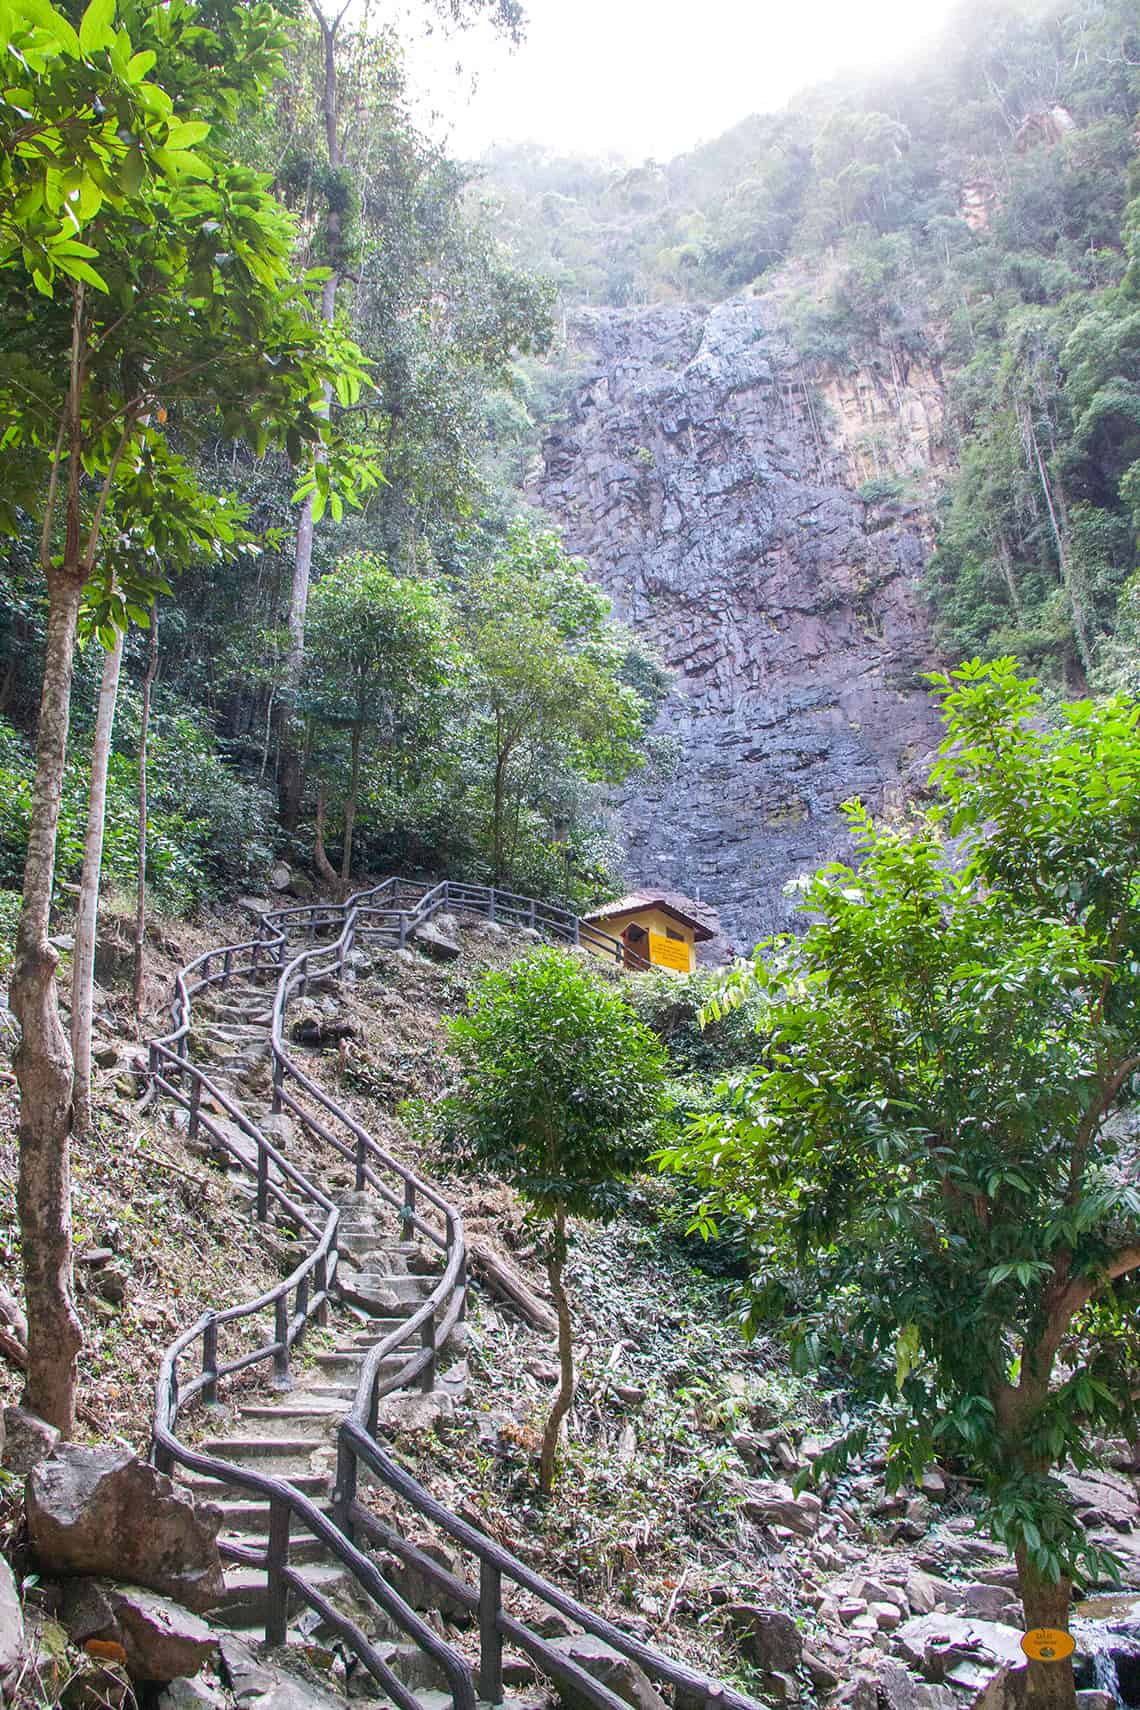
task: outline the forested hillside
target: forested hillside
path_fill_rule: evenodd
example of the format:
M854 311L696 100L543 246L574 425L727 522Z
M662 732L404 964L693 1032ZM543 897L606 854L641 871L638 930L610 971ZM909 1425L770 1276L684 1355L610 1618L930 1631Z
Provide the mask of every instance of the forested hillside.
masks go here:
M928 575L936 644L950 657L1014 651L1066 687L1132 682L1139 411L1136 114L1140 85L1140 39L1134 7L1116 0L1078 0L1074 5L961 7L922 64L813 89L777 114L754 117L680 159L628 169L556 157L536 146L502 149L490 158L480 194L521 261L555 282L568 302L620 306L673 301L715 302L734 293L777 290L803 374L822 389L837 375L873 369L903 404L909 376L932 371L945 389L935 555ZM922 498L892 455L888 434L868 431L866 500L882 505Z

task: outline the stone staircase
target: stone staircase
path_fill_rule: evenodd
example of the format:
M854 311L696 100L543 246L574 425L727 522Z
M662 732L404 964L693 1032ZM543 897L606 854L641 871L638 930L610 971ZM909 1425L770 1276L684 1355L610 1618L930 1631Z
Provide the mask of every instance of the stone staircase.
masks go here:
M215 1085L309 1178L323 1182L340 1211L337 1304L319 1347L299 1347L288 1384L235 1405L222 1434L199 1436L194 1447L233 1466L281 1477L331 1515L336 1463L336 1430L354 1401L361 1366L369 1349L415 1312L430 1292L440 1266L437 1254L400 1237L397 1213L387 1211L372 1194L328 1185L329 1174L312 1160L300 1123L272 1110L269 1034L273 988L250 978L197 1000L189 1056L203 1065ZM428 1710L451 1701L437 1692L446 1683L430 1657L404 1638L397 1625L363 1598L350 1573L330 1556L319 1539L302 1535L291 1538L289 1559L309 1584L364 1627L390 1667ZM223 1511L220 1544L264 1550L269 1534L269 1502L253 1491L245 1495L231 1482L178 1472L188 1488ZM396 1393L381 1403L381 1422L423 1427L450 1410L466 1389L459 1332L443 1350L428 1392ZM246 1211L252 1209L257 1148L251 1136L204 1095L202 1107L238 1155L229 1154L204 1130L187 1145L227 1172L234 1197ZM226 1595L212 1619L238 1633L264 1627L268 1597L266 1572L233 1562L226 1570ZM303 1640L317 1622L299 1608L300 1624L290 1636ZM395 1355L380 1367L382 1377L404 1363ZM186 1111L172 1113L177 1126L186 1127ZM281 1180L282 1171L270 1164L270 1179ZM275 1219L288 1230L288 1215Z

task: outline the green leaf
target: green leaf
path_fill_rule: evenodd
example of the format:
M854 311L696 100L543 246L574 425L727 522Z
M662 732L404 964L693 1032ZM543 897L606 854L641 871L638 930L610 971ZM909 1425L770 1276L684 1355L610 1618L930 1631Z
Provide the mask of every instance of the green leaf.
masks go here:
M110 47L115 37L114 27L115 0L90 0L80 23L78 41L81 52L88 57L99 51Z
M170 126L165 143L166 148L175 151L183 151L191 148L204 139L209 133L211 127L208 123L201 121L184 121L174 123Z

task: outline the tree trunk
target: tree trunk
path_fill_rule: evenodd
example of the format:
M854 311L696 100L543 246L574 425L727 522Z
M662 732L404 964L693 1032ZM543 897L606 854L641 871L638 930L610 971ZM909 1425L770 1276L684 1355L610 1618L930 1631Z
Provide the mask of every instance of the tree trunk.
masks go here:
M304 501L298 523L288 619L288 651L280 704L282 708L282 741L279 774L279 808L285 829L294 833L299 819L303 795L303 771L296 703L304 667L305 623L310 582L314 531L313 502L311 497ZM315 0L310 0L321 34L324 63L322 106L329 165L334 171L342 163L337 124L336 34L343 14L330 26ZM340 211L330 207L326 216L326 232L331 272L322 289L322 320L331 327L335 320L340 264L337 252L341 228ZM323 410L326 417L331 411L332 386L325 384ZM317 451L318 462L324 453Z
M48 940L57 833L66 755L76 626L84 577L82 569L50 568L47 573L49 604L47 639L23 894L10 1001L22 1032L14 1063L20 1090L18 1206L29 1337L26 1400L30 1408L69 1437L74 1428L77 1355L83 1339L72 1296L69 1143L72 1091L72 1057L58 1007L55 978L58 956Z
M357 810L362 732L361 725L357 723L353 725L351 733L351 767L350 786L344 814L344 837L341 867L341 882L346 892L350 883L352 847Z
M93 743L84 854L80 883L72 977L70 1034L73 1059L73 1132L81 1138L90 1134L93 1126L91 1094L91 1046L95 952L104 839L106 797L112 736L124 645L124 633L117 630L114 645L105 654Z
M158 657L158 618L157 603L152 603L151 624L147 671L143 682L139 748L138 793L138 850L132 991L135 1019L142 1018L145 976L145 943L147 918L146 873L148 833L148 782L147 773L149 730L153 685L156 677Z
M338 885L337 876L328 858L325 846L326 800L326 787L322 780L318 785L317 796L314 853L314 862L320 875L335 893Z
M540 1491L549 1497L553 1489L557 1451L562 1422L572 1406L575 1390L571 1321L568 1300L563 1284L563 1274L566 1257L565 1212L560 1205L555 1216L554 1240L547 1259L547 1274L557 1313L560 1385L543 1432L540 1465Z
M1026 1632L1036 1629L1053 1629L1068 1632L1072 1588L1071 1581L1045 1582L1037 1573L1025 1550L1019 1550L1016 1556ZM1027 1705L1033 1710L1076 1710L1076 1690L1071 1656L1059 1660L1029 1661L1027 1672Z
M505 789L505 780L507 757L500 752L496 760L494 779L493 804L493 871L492 884L497 887L502 881L503 877Z
M1068 595L1073 619L1074 633L1083 668L1087 676L1092 667L1092 648L1087 617L1081 596L1076 587L1068 549L1068 529L1062 527L1031 413L1026 409L1024 424L1047 509L1051 530L1058 555L1062 581Z

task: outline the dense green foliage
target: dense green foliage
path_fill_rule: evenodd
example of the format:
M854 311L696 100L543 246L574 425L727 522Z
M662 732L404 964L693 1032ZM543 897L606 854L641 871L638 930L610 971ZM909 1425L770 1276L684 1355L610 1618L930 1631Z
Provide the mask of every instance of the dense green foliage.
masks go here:
M450 1034L463 1071L463 1088L442 1107L441 1116L461 1156L473 1167L484 1167L516 1186L538 1218L552 1218L559 1208L573 1216L607 1220L623 1204L622 1181L644 1162L662 1109L664 1058L658 1039L634 1014L622 990L602 978L576 956L548 948L502 972L487 972L469 1002L468 1013L454 1020Z
M849 810L859 863L826 867L804 885L805 935L769 941L730 982L721 1003L747 992L758 1007L760 1065L730 1080L730 1109L703 1117L667 1161L702 1171L714 1201L747 1223L753 1255L755 1316L776 1315L808 1361L835 1363L877 1397L892 1431L892 1476L901 1483L937 1456L956 1456L986 1481L993 1532L1018 1554L1023 1590L1106 1565L1076 1523L1054 1468L1087 1457L1092 1437L1130 1424L1140 1241L1134 1126L1121 1109L1140 1084L1140 705L1123 699L1068 704L1054 729L1041 726L1039 698L1007 660L936 679L948 733L932 780L939 802L902 830L875 825L858 805Z
M339 160L330 166L323 100L325 61L318 25L272 9L211 8L207 31L190 1L176 8L121 10L151 53L193 117L173 121L145 78L147 55L123 61L119 134L105 122L82 147L98 156L81 211L111 291L85 282L90 418L122 408L129 435L107 501L102 551L89 579L90 622L144 620L152 595L160 595L159 750L163 722L192 718L196 746L210 744L222 783L181 804L186 821L210 826L203 848L257 849L312 859L314 814L323 789L331 839L364 864L435 867L583 900L606 886L616 855L602 831L594 784L631 766L659 673L640 655L633 694L619 636L592 595L590 636L548 626L528 640L531 683L545 693L548 671L562 682L598 666L567 751L568 722L538 718L504 757L496 811L483 701L492 702L513 659L477 660L487 589L525 571L528 530L509 530L516 497L484 473L491 436L505 419L531 430L515 357L542 349L550 334L549 291L518 270L465 200L467 173L415 129L405 97L399 40L389 31L338 34ZM67 291L37 303L6 274L6 377L3 518L11 533L0 613L0 716L32 735L44 658L46 605L40 541L56 386L66 378L66 361L36 378L52 316L66 332ZM266 311L286 274L274 328L336 361L330 428L322 424L320 388L303 388L278 446L258 422L281 407L290 367L274 357L248 372L226 316ZM316 520L311 657L299 690L286 686L286 642L297 495L312 490ZM173 148L209 160L213 189L191 159L154 205L146 243L119 243L112 221L137 179L124 121L138 107L143 165L173 173ZM274 829L262 812L283 755L283 713L293 693L308 730L303 814L295 833ZM378 611L367 626L345 590L365 562L384 584L389 610L427 601L437 633L407 656ZM85 765L98 674L81 661L73 699L72 773ZM108 846L108 878L124 878L129 842L119 757L109 785L124 836ZM111 430L90 450L79 499L89 522L99 502L94 474L116 454ZM336 324L321 333L317 302L329 267L341 275ZM483 11L515 35L515 6L440 7L453 23ZM232 837L230 784L251 794L250 839ZM607 762L586 721L602 704L614 717ZM52 266L76 279L92 261L61 243ZM584 586L551 539L542 537L551 575ZM221 383L242 397L241 421L210 403ZM185 903L213 882L212 858L178 893ZM129 642L124 671L137 688L148 651ZM72 855L81 830L78 793L62 827ZM9 805L9 868L18 866L20 812ZM70 63L66 22L45 64ZM330 444L306 476L304 448L322 434ZM237 91L260 77L270 99L238 100ZM117 756L136 729L120 711ZM157 820L152 878L167 857ZM195 867L202 838L187 834L185 861ZM198 79L186 75L186 42L192 42ZM40 396L43 424L19 400ZM370 664L363 674L364 629L371 634ZM229 288L237 268L245 299ZM249 239L265 233L261 259Z
M500 972L485 973L464 1014L451 1024L451 1038L463 1071L462 1088L441 1104L436 1119L468 1168L488 1170L517 1189L538 1230L557 1312L561 1379L543 1434L539 1488L549 1496L553 1486L559 1431L575 1394L571 1315L563 1280L571 1232L568 1217L609 1222L623 1205L622 1184L645 1159L664 1109L665 1057L657 1037L637 1019L623 995L588 966L589 956L547 949Z
M1140 101L1140 30L1127 0L1075 0L1045 4L962 5L925 62L810 91L781 113L747 120L717 140L667 164L624 169L551 157L535 146L492 154L484 192L525 261L546 271L570 299L623 304L682 297L708 300L780 279L792 362L805 382L855 367L898 400L915 371L948 390L943 448L952 467L937 508L939 547L929 576L938 643L950 655L1017 653L1062 685L1133 686L1132 666L1112 644L1135 565L1140 477L1140 369L1137 365L1137 108ZM919 454L896 469L872 425L858 450L879 484L897 493L923 460Z

